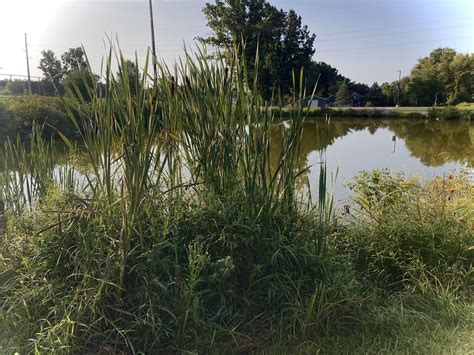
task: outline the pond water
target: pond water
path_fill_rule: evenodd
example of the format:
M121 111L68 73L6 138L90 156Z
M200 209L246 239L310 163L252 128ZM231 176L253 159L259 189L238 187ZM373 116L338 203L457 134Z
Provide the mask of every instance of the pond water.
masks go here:
M346 203L350 196L350 191L345 185L363 170L387 168L397 172L403 172L407 177L418 176L429 178L436 176L444 176L460 169L468 169L472 174L474 166L474 122L460 121L443 121L421 120L343 118L345 119L331 119L328 125L324 119L309 119L305 124L297 164L301 167L309 166L309 170L296 181L301 191L309 185L313 196L313 200L317 200L320 162L325 158L329 173L334 176L330 190L333 194L336 204L340 206ZM274 129L272 136L272 165L276 166L285 129ZM75 175L76 181L86 183L83 173L88 170L86 159L79 157L75 160L76 171ZM65 157L59 157L56 174L66 159Z
M474 123L463 121L401 120L347 118L343 119L331 119L326 132L326 142L322 143L320 139L325 128L325 122L321 120L311 120L305 124L299 157L299 166L310 165L310 171L298 182L304 187L309 181L311 190L316 195L318 185L320 154L322 148L326 149L324 156L327 162L328 170L337 176L331 187L337 204L343 204L349 197L350 190L344 185L361 171L383 168L388 168L394 171L402 172L407 176L420 176L428 178L446 175L454 171L466 168L472 172L474 165ZM276 136L274 140L277 146L280 137Z

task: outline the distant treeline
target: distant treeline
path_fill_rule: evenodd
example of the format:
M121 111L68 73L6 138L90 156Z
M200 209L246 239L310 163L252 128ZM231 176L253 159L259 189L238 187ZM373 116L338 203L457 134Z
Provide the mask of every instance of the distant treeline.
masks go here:
M400 105L407 106L453 105L463 102L473 102L474 77L472 73L474 69L474 57L470 54L459 53L449 48L439 48L432 51L428 57L421 58L408 77L402 78L400 84ZM305 70L306 90L308 95L312 92L319 76L316 94L324 97L335 96L342 85L346 85L350 91L359 93L362 106L394 106L397 101L398 81L380 84L376 82L370 85L355 82L339 73L337 69L326 63L312 61ZM66 87L73 81L79 83L80 69L84 72L87 68L84 54L80 48L69 49L70 54L75 53L74 61L71 61L77 65L63 67L56 65L61 62L55 58L52 51L43 51L42 67L45 79L32 82L32 93L44 96L53 96L63 94ZM26 80L0 80L0 92L4 94L19 95L26 93L28 89ZM90 73L88 80L98 80L98 76ZM132 71L138 71L132 62L128 62Z
M88 64L85 53L81 47L71 48L62 54L60 59L56 57L55 53L50 50L43 50L38 68L42 70L43 74L43 79L39 81L31 81L31 93L43 96L61 96L69 89L75 91L79 90L81 94L87 97L89 94L86 88L86 83L95 83L100 84L99 79L99 75L93 73ZM11 95L20 95L28 93L28 86L26 80L0 80L0 93Z
M226 65L232 66L231 59L227 57L230 52L237 50L240 57L245 57L248 85L253 86L254 72L259 71L256 80L263 98L268 101L277 102L279 98L293 97L295 86L299 91L301 69L303 69L304 86L307 95L311 94L317 82L316 95L324 97L339 96L335 103L341 106L354 91L358 94L357 106L393 106L399 101L401 105L419 106L454 105L463 102L472 102L474 82L474 59L471 53L458 53L452 48L440 48L433 50L426 58L421 58L408 76L398 81L369 85L356 82L340 73L337 69L326 63L314 61L316 38L302 22L302 18L294 10L284 11L275 7L265 0L247 2L237 1L218 1L206 4L203 11L212 32L212 36L198 39L204 45L210 45L220 50L215 52L214 57L224 57ZM58 58L52 50L44 50L39 65L44 77L42 81L32 83L32 93L48 96L62 95L71 82L79 83L78 77L86 73L86 80L99 82L99 77L90 71L83 48L71 48ZM25 80L8 81L4 80L0 82L0 91L9 94L22 94L27 92L27 85ZM138 72L135 63L129 62L128 66L132 73ZM87 94L83 88L79 88L81 93Z

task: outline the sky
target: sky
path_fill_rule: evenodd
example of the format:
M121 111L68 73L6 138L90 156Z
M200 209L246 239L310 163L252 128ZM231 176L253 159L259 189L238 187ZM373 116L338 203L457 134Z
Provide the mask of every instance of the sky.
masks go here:
M427 56L435 47L450 47L460 52L474 52L474 0L324 0L268 0L271 4L286 11L293 8L301 17L303 22L316 36L314 60L327 62L338 69L341 74L355 81L370 84L374 82L390 82L398 78L398 69L405 77L421 57ZM146 0L0 0L0 78L5 78L5 74L27 75L24 33L27 33L31 75L40 77L41 71L37 68L43 49L52 49L58 57L69 48L84 45L94 70L99 72L102 58L106 52L104 45L108 38L118 39L125 56L133 58L136 52L140 61L144 62L145 53L151 42L148 4ZM192 46L196 37L210 35L202 9L207 0L153 0L156 40L159 58L170 65L183 54L183 43Z

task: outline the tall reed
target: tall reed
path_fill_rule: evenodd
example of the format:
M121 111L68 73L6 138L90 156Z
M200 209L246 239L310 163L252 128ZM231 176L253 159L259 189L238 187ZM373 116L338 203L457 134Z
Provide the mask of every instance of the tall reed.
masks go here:
M39 135L34 134L30 151L18 141L16 146L8 142L5 152L2 195L10 209L3 250L16 264L17 274L4 289L2 299L13 329L23 328L37 350L71 352L97 347L98 351L126 349L130 352L154 352L165 349L184 350L199 346L207 348L221 337L238 334L251 324L260 329L275 323L282 329L295 314L296 304L307 321L295 323L306 329L314 314L305 307L315 294L315 275L325 274L322 262L327 221L320 216L331 216L332 207L326 203L326 171L323 167L319 205L309 206L309 199L299 199L295 181L308 167L296 166L300 140L307 111L300 104L304 96L302 71L294 91L292 116L286 129L273 123L280 118L261 97L255 79L249 84L245 61L230 53L211 60L203 49L194 55L187 53L183 60L171 68L162 64L156 77L148 75L148 58L140 74L130 72L122 54L111 51L103 64L102 83L90 84L91 67L82 72L82 82L71 85L63 102L71 121L80 135L79 143L83 148L91 168L80 181L72 167L58 173L53 159L54 145L43 145ZM272 132L276 129L285 129L278 158L271 157ZM76 143L62 135L72 155L76 153ZM119 67L117 76L112 70L114 55ZM315 208L324 209L318 217ZM78 88L86 86L86 94Z

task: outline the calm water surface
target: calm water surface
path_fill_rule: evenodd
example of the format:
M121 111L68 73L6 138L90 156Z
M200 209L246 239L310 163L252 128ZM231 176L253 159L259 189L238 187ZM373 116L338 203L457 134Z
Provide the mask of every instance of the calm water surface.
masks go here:
M431 178L435 176L442 176L459 169L466 168L471 171L474 166L474 123L458 121L396 120L348 118L350 119L332 119L328 127L326 144L321 144L320 139L325 125L324 121L312 120L305 124L299 158L299 166L310 165L310 172L298 182L303 186L309 181L313 195L317 194L318 178L319 174L320 150L326 148L325 157L327 161L328 170L337 176L332 188L335 198L339 204L345 202L349 197L349 191L344 185L361 171L385 168L405 173L406 177L415 175ZM274 139L275 143L274 148L277 153L281 133L276 133Z
M350 196L350 190L344 186L363 170L386 168L412 176L416 175L428 178L445 175L464 168L472 172L474 167L474 123L463 121L439 121L417 120L344 118L346 119L332 119L328 127L324 120L311 119L305 124L297 163L301 167L310 166L309 171L298 179L299 189L305 189L309 185L314 198L317 198L319 173L319 164L321 160L321 151L325 150L324 156L329 172L337 175L331 188L338 205L344 204ZM283 124L272 132L272 152L273 166L276 165L285 129ZM77 159L76 179L85 182L83 172L88 170L86 159ZM326 140L322 143L323 132L326 132ZM61 166L60 160L57 166Z

